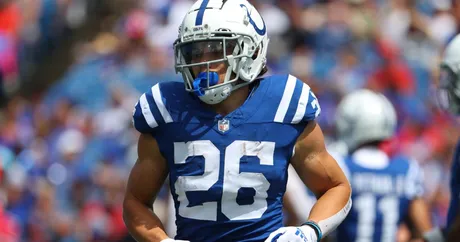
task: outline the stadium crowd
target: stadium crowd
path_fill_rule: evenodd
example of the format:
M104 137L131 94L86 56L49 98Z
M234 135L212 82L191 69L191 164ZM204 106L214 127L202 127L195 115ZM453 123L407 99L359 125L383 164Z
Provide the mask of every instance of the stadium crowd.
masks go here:
M181 77L175 74L172 44L177 36L177 29L185 12L193 2L188 0L142 0L137 7L128 11L117 22L112 31L101 32L90 41L78 44L73 48L74 62L65 75L44 92L33 95L16 94L28 83L22 83L22 78L29 75L37 63L61 43L66 29L82 24L85 20L87 0L0 0L0 93L5 102L0 112L0 241L131 241L123 223L121 206L126 178L136 159L137 132L132 128L131 115L135 103L141 93L159 81L181 81ZM450 161L458 136L454 120L437 108L433 86L440 54L445 44L460 28L460 1L440 0L348 0L344 1L296 0L252 0L264 18L271 38L268 64L271 73L291 73L308 83L318 96L322 109L319 121L329 141L334 142L334 114L337 104L343 95L355 89L366 87L384 93L397 108L399 121L397 138L388 142L384 148L391 153L404 153L417 160L425 170L426 198L430 205L435 225L442 226L445 221L449 198L448 186ZM156 206L166 206L168 195L166 188L161 196L165 202Z

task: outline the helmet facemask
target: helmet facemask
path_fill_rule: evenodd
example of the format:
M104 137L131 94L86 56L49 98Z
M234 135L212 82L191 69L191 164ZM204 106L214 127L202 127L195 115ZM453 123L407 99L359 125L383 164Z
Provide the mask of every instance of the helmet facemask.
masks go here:
M439 86L437 90L437 101L440 106L443 110L447 110L456 115L460 115L460 78L458 74L456 74L454 70L447 65L441 65L439 81Z
M204 102L208 104L217 104L224 100L235 90L250 83L247 81L239 82L239 80L245 80L240 71L244 66L245 61L252 58L257 50L254 45L254 39L248 35L231 33L228 31L218 31L205 34L197 34L179 39L174 43L175 55L175 64L176 72L180 72L183 77L186 91L192 92ZM217 72L214 72L212 66L224 63L227 68L223 82L219 82L219 76ZM212 59L202 59L206 57L212 56Z

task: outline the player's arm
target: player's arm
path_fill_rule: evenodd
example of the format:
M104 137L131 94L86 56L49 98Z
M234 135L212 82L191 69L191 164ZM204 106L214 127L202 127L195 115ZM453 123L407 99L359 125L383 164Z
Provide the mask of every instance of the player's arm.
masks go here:
M420 197L417 197L410 202L409 209L409 218L414 226L417 232L418 232L423 235L424 235L429 232L432 228L431 217L429 213L429 209L424 199Z
M326 149L322 131L318 124L314 121L310 121L301 135L298 139L295 146L295 153L291 161L291 163L302 180L305 184L315 195L318 199L311 211L308 220L319 226L320 231L323 235L327 235L337 227L345 218L351 207L351 187L346 177L334 158L330 155Z
M160 241L168 238L161 222L152 209L153 202L161 188L167 176L168 172L167 165L159 150L156 140L150 134L141 134L138 143L138 159L131 171L128 182L125 196L123 204L123 219L131 235L138 241Z

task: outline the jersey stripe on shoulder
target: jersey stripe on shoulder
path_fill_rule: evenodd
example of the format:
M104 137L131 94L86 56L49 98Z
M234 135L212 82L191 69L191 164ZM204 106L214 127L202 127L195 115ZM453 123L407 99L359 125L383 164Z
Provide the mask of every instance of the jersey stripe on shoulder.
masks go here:
M283 123L285 117L289 107L294 91L296 84L297 78L291 75L289 75L288 80L287 80L283 95L277 110L275 117L274 122Z
M307 84L303 83L300 97L298 102L297 109L291 123L296 124L300 122L304 117L307 107L309 101L310 91L311 90L309 86Z
M174 122L172 117L165 103L165 99L162 94L162 87L160 84L156 84L147 92L141 95L138 102L135 107L133 114L133 122L134 126L139 132L144 133L150 133L163 124L172 123ZM168 86L166 86L166 91Z
M172 123L173 121L173 120L170 114L166 108L164 103L163 100L160 89L159 84L157 84L152 87L152 94L155 102L159 111L165 122L166 123Z
M154 128L158 127L158 123L153 115L149 102L148 102L146 94L144 93L141 97L139 101L139 104L141 108L143 116L144 116L145 120L149 126L149 127Z

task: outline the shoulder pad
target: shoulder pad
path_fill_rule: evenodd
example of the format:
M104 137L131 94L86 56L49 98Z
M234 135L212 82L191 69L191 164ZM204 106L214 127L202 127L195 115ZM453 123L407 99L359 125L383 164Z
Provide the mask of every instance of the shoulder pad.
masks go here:
M290 75L278 75L276 76L272 76L273 90L273 99L277 100L276 112L274 118L274 122L281 123L289 123L296 124L304 122L308 122L315 119L319 116L321 109L318 100L307 83L303 82L294 76Z
M165 105L165 99L162 93L170 91L168 87L169 83L159 83L155 85L147 92L142 95L139 100L136 104L133 113L133 124L136 130L142 133L149 133L153 132L156 128L163 124L172 123L173 121L169 111Z

